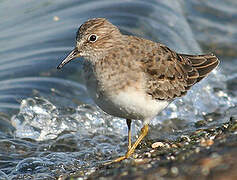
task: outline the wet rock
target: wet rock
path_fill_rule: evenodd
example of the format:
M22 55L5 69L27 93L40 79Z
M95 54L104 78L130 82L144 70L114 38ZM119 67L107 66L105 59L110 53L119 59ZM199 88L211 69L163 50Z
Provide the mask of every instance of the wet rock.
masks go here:
M140 158L142 159L136 159L134 160L134 164L139 165L143 164L147 164L150 160L148 159L144 159Z
M214 144L214 141L211 139L206 139L202 138L200 142L200 145L206 147L206 146L210 146Z
M189 179L212 179L236 179L237 175L236 168L237 170L237 142L236 140L237 136L235 133L237 122L232 120L217 126L203 128L182 136L176 140L169 140L164 142L158 141L151 143L151 147L155 147L148 152L142 150L148 148L143 146L142 145L139 155L139 159L125 161L128 163L122 163L113 164L109 169L105 167L97 170L89 176L89 179L98 179L101 177L106 180L115 179L162 179L178 179L182 180ZM165 147L168 143L169 148ZM225 130L222 129L224 125Z
M165 144L162 142L156 142L154 143L150 146L154 149L160 147L165 147Z
M175 176L177 176L179 172L178 168L176 167L171 167L170 171L171 169L171 174Z

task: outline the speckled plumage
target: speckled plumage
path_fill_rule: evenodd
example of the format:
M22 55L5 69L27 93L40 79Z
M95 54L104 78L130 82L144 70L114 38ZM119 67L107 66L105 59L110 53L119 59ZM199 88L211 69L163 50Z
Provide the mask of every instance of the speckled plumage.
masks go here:
M145 125L168 105L174 98L183 96L193 85L205 77L217 66L219 62L216 56L212 54L202 55L193 55L179 54L162 44L133 36L122 35L118 28L103 18L97 18L86 21L80 28L77 33L76 43L76 47L58 67L60 68L73 59L80 56L85 58L84 68L86 84L89 93L99 107L111 115L128 119L142 119ZM125 158L129 157L133 152L137 145L144 136L144 133L140 139L127 153ZM89 39L94 34L95 41ZM148 131L147 126L144 126L144 132Z

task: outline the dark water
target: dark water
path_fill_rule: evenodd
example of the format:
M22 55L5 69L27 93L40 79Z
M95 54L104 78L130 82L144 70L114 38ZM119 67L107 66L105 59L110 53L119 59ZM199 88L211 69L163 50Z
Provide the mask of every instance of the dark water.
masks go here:
M205 118L213 114L219 113L219 116L213 116L214 123L220 123L227 120L233 114L232 110L237 104L237 2L233 0L221 1L216 0L210 1L201 0L179 1L168 0L164 1L112 1L108 0L86 1L82 0L54 1L50 0L32 1L13 1L1 0L0 5L0 155L0 177L11 179L20 175L30 175L38 179L55 177L61 174L67 174L81 170L85 175L93 172L93 167L104 161L123 154L126 150L126 125L124 120L112 117L104 113L96 107L87 95L82 76L82 64L79 59L67 65L64 69L59 71L55 68L75 44L75 34L79 26L89 18L98 17L105 17L118 26L123 33L135 35L160 42L179 52L195 54L209 52L217 54L221 61L220 67L205 80L190 91L187 96L174 102L152 122L149 138L175 138L180 135L180 132L187 133L193 129L192 123ZM137 121L133 126L135 136L141 126ZM179 118L179 121L171 121L175 118ZM164 126L170 126L170 128L160 128Z

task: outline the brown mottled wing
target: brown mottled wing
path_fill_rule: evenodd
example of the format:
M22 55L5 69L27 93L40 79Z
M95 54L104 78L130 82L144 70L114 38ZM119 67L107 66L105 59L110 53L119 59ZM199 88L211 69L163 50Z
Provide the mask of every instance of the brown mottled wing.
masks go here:
M154 99L165 100L170 100L176 97L179 97L185 94L190 87L205 77L220 63L216 56L212 54L202 55L193 55L179 54L171 50L167 46L161 45L155 49L156 53L154 56L154 48L152 51L151 55L148 59L143 61L143 67L148 79L147 84L147 93L151 95Z

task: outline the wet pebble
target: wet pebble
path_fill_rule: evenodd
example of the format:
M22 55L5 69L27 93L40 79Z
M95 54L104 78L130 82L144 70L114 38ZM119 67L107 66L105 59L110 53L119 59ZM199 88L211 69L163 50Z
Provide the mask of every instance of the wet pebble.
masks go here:
M202 138L200 142L200 145L204 147L213 145L214 143L215 142L211 139L206 139Z
M167 160L175 160L175 158L172 154L171 156L167 156Z
M156 142L151 145L151 146L153 149L161 147L165 147L165 144L162 142Z
M139 165L148 163L150 160L149 159L145 159L139 158L140 159L135 159L134 162L134 164Z
M175 176L177 176L179 172L178 168L177 167L173 167L169 170L171 170L171 174Z
M177 148L179 147L175 144L172 144L171 147L173 148Z
M198 148L195 148L195 152L198 153L200 152L200 147L196 147Z
M146 152L145 155L146 157L150 158L151 156L151 152Z
M181 135L181 141L190 142L191 140L189 136L187 135Z

